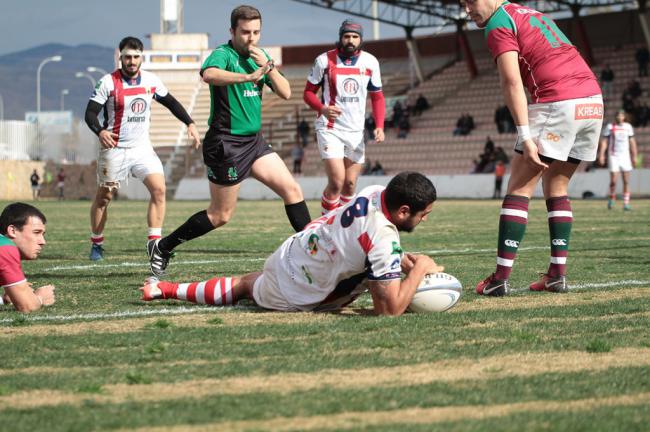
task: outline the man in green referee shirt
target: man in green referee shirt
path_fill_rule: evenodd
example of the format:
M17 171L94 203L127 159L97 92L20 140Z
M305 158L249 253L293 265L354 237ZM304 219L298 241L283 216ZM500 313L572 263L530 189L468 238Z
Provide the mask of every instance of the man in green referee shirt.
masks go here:
M260 132L263 85L268 85L277 95L288 100L291 94L289 82L275 69L273 59L256 45L260 39L261 23L261 14L255 7L242 5L234 9L231 14L231 40L226 44L219 46L205 61L201 70L202 79L210 85L211 101L210 126L204 140L203 155L210 183L211 202L208 208L193 215L182 225L169 235L161 239L150 240L147 245L151 271L154 276L163 276L173 249L180 244L201 236L227 223L235 210L241 181L251 176L269 187L283 199L288 218L295 231L301 231L311 220L301 189L281 159L264 140Z

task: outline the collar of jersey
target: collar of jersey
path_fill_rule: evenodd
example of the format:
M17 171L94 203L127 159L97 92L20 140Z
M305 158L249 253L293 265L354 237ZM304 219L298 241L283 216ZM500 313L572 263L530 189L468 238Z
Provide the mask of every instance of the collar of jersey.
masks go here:
M357 50L352 56L345 56L340 49L337 49L337 54L340 59L343 63L347 65L346 61L349 60L350 62L349 66L354 66L358 60L360 56L361 50Z
M138 71L138 74L135 79L133 79L127 76L123 73L121 69L120 68L120 73L122 80L126 82L129 85L140 85L142 76L141 71Z
M249 56L245 56L239 53L234 47L232 43L232 40L229 40L227 44L228 46L235 54L241 58L246 59L246 60L250 58L250 54Z
M381 197L381 204L382 212L388 221L394 224L394 223L385 203L385 191L386 190L382 191L380 195Z

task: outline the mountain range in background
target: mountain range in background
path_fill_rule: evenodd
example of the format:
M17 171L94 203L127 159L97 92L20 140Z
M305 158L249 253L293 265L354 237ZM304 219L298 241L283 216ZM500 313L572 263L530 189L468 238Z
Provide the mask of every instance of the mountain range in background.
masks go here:
M93 89L90 81L87 77L78 78L74 76L78 72L86 72L96 80L102 77L99 72L89 73L85 71L88 66L94 66L109 72L114 71L114 48L84 44L76 46L57 44L47 44L25 50L0 56L0 95L4 102L4 120L25 120L25 111L36 111L37 68L43 59L60 54L64 58L59 62L49 62L42 68L40 76L41 92L41 111L60 111L62 89L68 89L69 93L64 96L64 109L73 111L76 118L83 118L86 106Z

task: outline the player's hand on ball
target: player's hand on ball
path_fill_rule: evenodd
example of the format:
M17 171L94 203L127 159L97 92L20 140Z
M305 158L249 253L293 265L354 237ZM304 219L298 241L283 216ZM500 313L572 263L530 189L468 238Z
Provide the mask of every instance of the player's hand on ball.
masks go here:
M49 306L55 303L55 298L54 291L55 287L52 285L46 285L35 290L34 293L36 295L41 299L43 306Z
M425 274L436 273L444 271L444 266L437 265L431 257L424 255L413 255L414 261L414 267L423 267L425 271Z
M376 128L374 131L374 138L376 142L383 142L385 138L384 132L383 129L379 128Z

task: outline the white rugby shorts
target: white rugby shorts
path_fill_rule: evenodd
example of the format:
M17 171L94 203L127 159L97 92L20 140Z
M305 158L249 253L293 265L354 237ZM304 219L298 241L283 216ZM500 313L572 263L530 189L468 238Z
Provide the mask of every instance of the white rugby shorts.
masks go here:
M632 171L633 168L631 158L628 153L628 155L614 156L609 155L608 162L608 167L610 172L627 172Z
M596 157L603 119L603 102L601 94L590 97L529 105L528 111L530 131L534 142L538 145L538 150L541 155L557 160L566 161L570 158L585 161L594 161ZM518 139L514 149L519 152L523 151L522 143Z
M253 296L254 300L257 305L266 309L281 311L301 311L298 307L290 303L285 297L279 288L280 284L290 284L294 283L289 274L284 269L282 256L283 252L290 246L292 238L289 238L266 260L262 274L255 281L253 287Z
M332 129L318 129L316 132L320 154L322 159L341 159L346 158L355 163L360 164L365 163L365 144L363 138L363 131L343 131Z
M117 147L110 149L101 149L98 157L97 166L97 177L99 186L104 186L108 183L115 183L114 188L120 188L120 182L125 181L130 174L142 181L150 174L164 174L163 166L159 158L153 149L151 145L141 145L136 147L126 148Z

